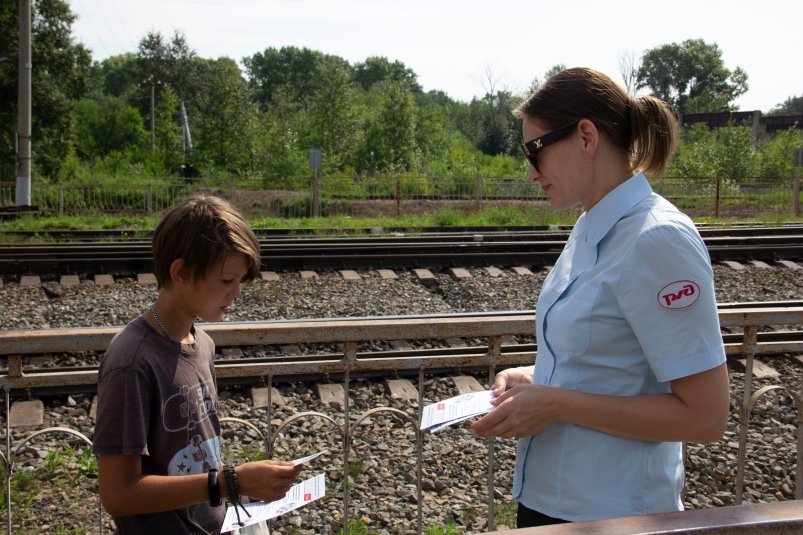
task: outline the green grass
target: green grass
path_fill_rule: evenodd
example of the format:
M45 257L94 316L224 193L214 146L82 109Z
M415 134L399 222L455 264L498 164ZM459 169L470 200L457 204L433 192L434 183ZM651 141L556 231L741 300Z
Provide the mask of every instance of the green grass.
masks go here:
M253 228L298 230L303 231L315 230L318 235L334 234L375 228L401 230L411 232L434 227L492 227L572 225L579 214L578 210L561 211L524 205L518 206L487 205L479 211L465 211L452 208L443 209L420 215L403 215L399 217L352 217L344 215L314 218L288 218L266 217L252 218L249 222ZM159 220L159 216L131 216L96 214L49 216L36 216L28 215L13 219L0 220L0 243L12 243L18 239L3 232L62 230L130 230L133 236L147 236L155 227ZM803 217L795 217L792 213L776 213L755 214L748 217L731 218L707 216L695 217L696 222L726 225L733 222L752 222L764 224L779 224L791 222L803 222ZM43 241L47 238L41 237L25 241Z
M77 511L71 511L68 505L63 504L63 496L70 496L70 499L97 500L97 462L89 447L72 448L68 447L60 450L49 452L43 461L33 469L23 466L12 472L11 481L12 528L14 533L39 533L40 519L37 512L44 508L55 506L64 509L60 524L49 526L49 532L62 534L85 533L84 527L97 522L97 518L76 517ZM3 492L0 496L0 510L6 510L6 496Z

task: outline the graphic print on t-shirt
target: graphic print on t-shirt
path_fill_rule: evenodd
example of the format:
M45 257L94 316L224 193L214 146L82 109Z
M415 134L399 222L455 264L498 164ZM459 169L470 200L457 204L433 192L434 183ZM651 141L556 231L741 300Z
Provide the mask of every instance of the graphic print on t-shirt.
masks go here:
M180 392L168 398L164 403L162 412L164 429L168 432L175 432L184 430L192 431L202 422L206 421L216 410L208 389L207 385L201 382L194 386L182 385Z
M178 452L171 460L168 466L168 475L183 475L209 472L209 469L218 467L220 464L219 454L220 450L220 437L213 437L203 442L200 435L194 435L191 439L189 445Z

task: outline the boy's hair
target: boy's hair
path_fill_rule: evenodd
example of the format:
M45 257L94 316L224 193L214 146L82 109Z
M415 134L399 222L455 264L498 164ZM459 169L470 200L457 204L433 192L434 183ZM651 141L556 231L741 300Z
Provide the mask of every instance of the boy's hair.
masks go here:
M242 282L250 281L258 276L260 265L260 252L259 243L254 233L238 211L225 200L204 194L195 194L169 211L162 219L155 230L152 242L154 269L158 289L172 285L170 267L175 260L182 259L192 281L204 279L211 267L223 262L232 253L242 253L247 258L248 270Z

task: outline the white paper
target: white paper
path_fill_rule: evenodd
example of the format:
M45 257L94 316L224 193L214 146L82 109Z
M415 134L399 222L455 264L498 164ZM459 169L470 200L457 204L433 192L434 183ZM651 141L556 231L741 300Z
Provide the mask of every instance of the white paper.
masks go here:
M494 408L490 402L495 396L491 390L465 394L437 402L424 407L420 426L420 430L429 429L434 432L448 426L472 417L489 412Z
M323 450L323 451L309 455L305 457L299 458L292 461L291 462L294 466L307 463L312 460L323 454L328 453L328 450Z
M271 502L253 502L244 504L243 507L250 513L250 517L239 507L239 517L242 524L238 524L237 515L233 507L228 507L220 533L224 533L262 521L267 520L296 509L323 497L325 493L325 479L322 473L293 486L282 499Z

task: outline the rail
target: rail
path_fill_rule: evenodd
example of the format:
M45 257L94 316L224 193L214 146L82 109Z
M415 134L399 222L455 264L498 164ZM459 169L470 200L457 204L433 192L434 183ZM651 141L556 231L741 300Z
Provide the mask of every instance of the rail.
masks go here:
M218 377L259 377L270 388L275 378L301 374L341 375L345 394L343 399L344 425L340 433L343 456L343 473L348 474L350 444L359 423L378 412L384 411L401 418L416 430L418 532L422 534L422 467L423 447L417 421L390 407L378 407L356 418L350 414L350 374L370 370L405 371L418 374L419 418L424 399L425 373L438 369L469 366L487 367L490 380L499 368L533 362L533 352L502 352L502 338L509 335L532 335L534 317L530 314L511 314L487 315L474 314L424 318L381 318L222 323L207 324L203 327L212 337L218 347L276 344L342 344L342 353L338 358L309 360L277 359L257 364L219 361L215 364ZM79 385L97 382L96 370L74 370L55 376L38 371L26 372L22 364L22 356L45 353L103 351L120 327L95 328L0 332L0 359L7 362L7 373L0 376L0 388L4 389L7 417L12 391L47 386ZM754 392L752 386L755 355L803 353L803 341L758 341L758 329L764 326L803 325L803 307L774 307L770 308L720 308L719 316L721 327L743 330L742 342L726 344L727 355L744 357L746 364L744 391L737 416L740 431L737 475L735 483L737 505L742 501L750 415L758 399L770 390L785 389L780 386L766 386ZM487 351L482 354L471 353L432 357L412 356L404 358L357 358L357 346L362 342L405 340L442 340L449 338L487 339ZM321 417L331 420L328 416L312 412L293 416L273 430L271 406L269 402L267 410L267 434L264 438L267 454L271 456L273 442L280 431L295 420L306 417ZM488 441L488 529L494 529L494 441ZM6 416L6 446L3 458L6 478L6 497L10 497L10 482L14 467L14 456L21 446L12 450L9 420ZM803 449L799 440L797 454L796 498L801 498L803 474ZM787 391L796 402L798 418L798 437L803 433L803 392ZM349 514L349 485L342 485L344 532L348 532ZM66 428L51 428L38 431L26 438L25 442L49 432L64 434ZM11 528L11 501L7 498L8 532ZM230 418L227 423L250 425Z

